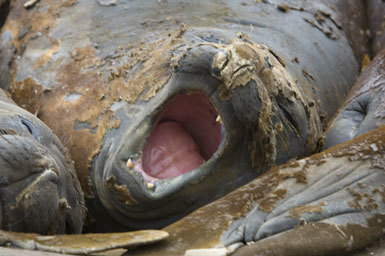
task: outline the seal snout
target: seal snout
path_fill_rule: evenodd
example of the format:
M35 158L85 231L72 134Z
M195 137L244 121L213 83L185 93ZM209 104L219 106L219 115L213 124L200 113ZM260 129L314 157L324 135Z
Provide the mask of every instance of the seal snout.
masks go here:
M206 161L211 158L218 148L222 140L222 128L223 124L220 119L217 110L214 105L208 97L202 93L198 92L191 92L183 94L179 94L172 98L156 120L150 134L147 139L142 151L141 163L135 164L135 170L143 173L146 180L173 178L200 167Z
M13 231L29 231L44 234L60 231L59 226L54 230L50 230L51 223L57 211L56 207L59 193L59 179L58 167L55 162L50 153L33 139L28 137L24 137L19 135L2 135L0 138L0 146L2 149L0 156L1 175L2 179L0 190L2 197L2 207L3 212L7 217L3 223L2 229Z

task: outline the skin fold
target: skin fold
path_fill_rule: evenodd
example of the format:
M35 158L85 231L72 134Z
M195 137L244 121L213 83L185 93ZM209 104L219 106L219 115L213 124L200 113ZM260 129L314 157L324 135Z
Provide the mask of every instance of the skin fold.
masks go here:
M385 124L385 89L384 85L385 77L385 51L383 50L372 60L370 64L362 73L356 82L343 106L341 107L336 116L330 123L325 137L324 149L343 142L370 131Z
M247 214L244 229L244 238L258 240L255 244L242 247L233 255L281 255L284 251L286 255L307 255L311 254L324 255L340 255L360 249L371 244L384 235L383 230L384 207L382 193L384 187L383 164L383 153L376 145L383 145L384 127L379 128L352 141L353 145L345 151L348 157L339 164L337 159L332 163L325 159L326 163L331 165L326 167L328 174L317 171L323 176L317 177L315 184L297 185L291 186L287 184L282 187L288 188L287 195L280 200L270 213L262 213L255 208ZM248 227L248 221L253 221L261 223L257 229ZM233 231L227 231L223 240L229 239L228 235ZM342 144L330 149L337 150L346 144ZM320 154L328 155L328 150ZM339 151L338 155L344 155L343 151ZM323 166L319 161L316 165ZM315 166L309 169L317 170ZM360 138L362 142L356 143ZM312 237L310 234L317 234ZM365 145L362 149L360 145Z
M27 232L36 232L42 234L71 233L79 233L82 229L85 210L83 195L71 160L68 153L50 129L34 116L14 104L2 90L0 96L0 145L1 149L0 156L1 184L0 188L1 214L1 230Z
M1 32L1 70L10 70L2 73L1 87L6 88L17 103L42 119L69 149L87 202L89 217L88 231L120 231L129 229L160 228L172 223L189 213L250 181L269 168L295 158L311 154L319 149L324 128L343 101L360 69L360 63L368 48L368 37L358 29L366 30L363 2L338 1L290 2L225 1L221 3L198 1L183 3L171 1L146 2L120 1L113 5L99 1L68 1L64 2L44 0L29 10L22 6L23 1L14 1L10 12ZM207 97L218 113L217 121L222 123L221 138L217 151L197 169L171 179L157 179L150 182L134 167L140 165L142 150L157 121L175 96L200 92Z

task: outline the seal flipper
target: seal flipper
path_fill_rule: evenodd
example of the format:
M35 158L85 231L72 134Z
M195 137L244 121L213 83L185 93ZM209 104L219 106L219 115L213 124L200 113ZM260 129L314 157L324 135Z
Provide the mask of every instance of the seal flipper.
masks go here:
M302 173L308 182L300 184L290 179L283 180L268 197L272 198L276 197L277 192L286 189L285 195L275 204L271 212L266 212L266 206L263 201L247 214L245 218L234 223L237 227L231 227L222 238L222 242L227 245L237 242L246 242L256 241L310 222L322 221L330 222L330 218L338 223L344 223L345 216L350 215L348 222L365 226L367 217L385 213L385 207L382 203L382 196L380 192L384 190L385 176L380 169L371 168L371 162L366 160L358 161L351 161L348 157L330 159L325 163L321 164L310 159L300 160L307 169ZM284 171L279 175L285 175ZM299 171L295 169L290 171Z
M375 224L385 221L383 216L370 219L370 227L359 225L339 225L319 222L313 223L289 230L278 235L264 239L240 248L232 255L237 256L255 255L274 256L284 255L289 256L326 255L344 255L357 249L364 247L383 234L382 229L382 225L375 226Z
M222 237L222 243L227 246L237 242L245 242L258 241L260 247L266 249L272 241L275 241L275 248L281 248L285 245L277 245L281 239L294 246L295 242L288 240L288 233L295 233L302 236L298 230L301 228L310 229L316 224L317 229L325 224L329 227L338 228L347 236L348 240L352 240L349 246L344 243L332 245L342 247L337 250L347 251L365 246L371 241L383 235L383 231L379 231L383 225L381 221L385 216L385 206L383 202L385 189L384 158L383 149L385 128L383 127L350 142L350 146L344 145L338 146L313 157L297 161L296 166L292 163L276 170L277 175L281 176L281 180L277 187L267 196L257 201L257 206L247 214L245 218L236 220L227 232ZM305 241L301 246L306 248L306 243L318 243L323 239L321 235L317 234ZM368 230L373 230L368 241L367 233ZM326 232L327 228L319 228L320 233ZM254 250L259 251L258 247L253 245ZM303 179L298 179L300 172ZM277 198L278 193L284 196ZM302 255L300 249L297 255ZM269 207L265 202L270 202ZM329 249L325 248L325 252Z

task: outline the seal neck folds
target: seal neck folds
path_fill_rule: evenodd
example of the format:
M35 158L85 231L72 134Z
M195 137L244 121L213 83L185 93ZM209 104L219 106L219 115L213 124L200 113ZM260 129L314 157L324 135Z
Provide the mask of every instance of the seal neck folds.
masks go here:
M147 140L143 148L142 153L141 162L134 163L134 169L142 174L145 180L152 181L155 179L166 179L175 177L200 167L206 160L210 159L217 149L222 139L221 128L222 124L217 111L214 105L208 97L202 93L196 92L191 92L187 94L180 94L176 96L171 100L157 119Z

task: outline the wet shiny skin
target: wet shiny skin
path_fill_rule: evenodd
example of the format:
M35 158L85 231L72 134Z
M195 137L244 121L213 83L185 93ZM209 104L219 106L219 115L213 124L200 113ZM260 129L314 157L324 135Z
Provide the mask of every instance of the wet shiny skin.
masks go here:
M157 125L147 142L143 151L143 163L144 169L148 175L161 179L165 179L175 177L194 169L198 168L204 161L197 145L189 133L177 122L162 122L161 124Z

